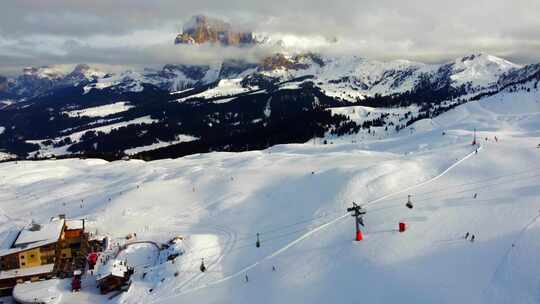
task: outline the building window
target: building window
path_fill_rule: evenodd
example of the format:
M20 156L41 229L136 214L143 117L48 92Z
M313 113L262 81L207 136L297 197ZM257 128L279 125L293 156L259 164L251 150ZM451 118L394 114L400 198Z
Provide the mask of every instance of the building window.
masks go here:
M22 261L21 266L26 266L26 264L27 263L23 262Z
M25 257L23 254L21 257L20 255L20 259L24 259Z
M30 258L34 258L35 256L36 255L32 254L31 253Z

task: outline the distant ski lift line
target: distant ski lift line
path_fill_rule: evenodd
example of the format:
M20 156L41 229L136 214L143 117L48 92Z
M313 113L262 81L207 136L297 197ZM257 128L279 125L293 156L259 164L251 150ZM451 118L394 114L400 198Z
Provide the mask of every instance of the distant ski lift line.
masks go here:
M270 243L287 236L292 235L304 231L306 231L308 227L306 227L301 229L281 234L273 237L267 238L265 240L266 243ZM250 239L250 241L242 244L242 246L237 246L228 251L228 253L239 250L248 249L252 249L252 241L253 237L248 238L242 238L245 239ZM208 247L197 250L198 252L206 250L215 249L222 247L220 246L211 246L213 247ZM183 262L190 263L194 261L197 261L201 258L191 258L189 259L183 260ZM220 256L220 254L214 254L212 255L205 255L205 258L209 259L211 258ZM185 253L192 253L196 252L194 249ZM375 212L380 211L377 209L375 210L371 210L371 212ZM493 180L491 178L484 180ZM536 219L540 216L536 216L535 219ZM526 171L531 171L530 169ZM512 173L508 175L513 175ZM477 199L473 201L478 201ZM476 182L476 184L478 183L480 182ZM241 239L236 239L239 240Z
M282 238L286 236L292 235L306 230L310 227L304 227L304 228L276 235L276 236L267 237L263 240L268 243ZM253 235L248 237L237 238L235 241L250 240L246 242L242 242L241 246L236 246L228 252L234 251L246 248L252 248L252 244L254 236ZM427 199L417 200L421 202L424 201L431 200L435 198L445 197L449 195L457 193L466 192L478 189L479 188L469 189L463 191L445 194L441 196L435 195ZM220 248L220 244L215 246L211 246L198 249L197 252L205 251ZM310 223L321 218L329 216L330 214L327 215L313 218L312 220L299 222L302 223ZM289 228L296 225L295 224L291 225L282 226L283 228L274 229L275 232ZM206 258L211 258L217 255L205 255ZM370 210L371 213L380 211L378 210L380 209ZM489 178L483 182L493 180L495 178ZM193 253L197 251L193 250L185 253ZM528 179L533 177L540 176L540 174L537 175L526 178ZM479 180L473 184L479 184L480 182ZM511 176L516 174L510 174L506 176ZM495 186L493 185L488 185L488 187ZM534 170L526 170L529 172ZM188 262L193 259L189 259ZM486 186L483 187L487 188Z
M444 188L446 189L415 194L415 198L424 194L430 194L469 185L474 185L488 182L493 180L520 175L527 173L536 172L540 167L498 176L485 179L477 180L473 182L454 185ZM335 214L345 212L341 209L340 211L328 212L326 214L278 227L274 229L260 232L260 235L268 234L269 235L285 230L289 228L303 224L308 224ZM248 240L242 243L241 246L234 247L231 251L247 248L251 248L256 234L252 234L240 233L246 235L245 237L237 238L236 241ZM310 227L304 227L304 228L264 238L264 242L269 242L294 234L307 230ZM420 202L442 197L453 194L476 190L480 188L474 188L463 190L465 191L453 192L442 195L435 195L428 198L423 198L419 200L415 199L415 201ZM198 252L211 250L223 247L220 245L216 245L214 246L210 246L198 249ZM213 255L205 255L206 259L215 256ZM540 174L532 176L526 178L530 178L540 176ZM494 185L489 185L481 187L482 188L490 187ZM380 210L376 209L369 212L376 212ZM185 253L191 253L196 252L193 250Z
M438 193L447 189L450 189L459 187L472 185L484 183L488 181L495 180L503 178L510 177L517 175L520 175L533 172L540 172L540 167L534 167L534 168L516 172L512 173L489 178L464 183L453 185L448 186L443 189L439 189L431 191L426 192L422 192L414 194L415 198L416 197L428 194L437 193Z
M414 193L415 201L420 202L430 199L434 198L441 197L441 195L430 196L428 199L421 197L427 194L438 193L446 191L451 189L458 188L465 186L481 184L485 184L487 182L504 178L516 176L539 171L540 167L535 168L489 178L485 179L477 180L467 183L458 184L449 186L438 190L418 193ZM284 230L290 227L297 226L304 223L310 223L315 221L329 216L334 214L343 213L343 210L337 211L329 211L322 215L309 218L301 221L278 227L274 229L264 231L260 232L261 235L268 234ZM484 188L487 188L495 185L499 185L499 183L495 184L481 187L468 189L458 192L452 192L447 195L452 194L466 192ZM236 232L238 233L246 235L246 237L239 238L236 240L253 239L254 235L253 233L246 233ZM540 173L532 176L524 177L517 180L519 180L537 177L540 176ZM370 212L378 211L376 210L371 210ZM507 182L513 182L511 181L504 181Z
M351 215L348 212L326 223L314 228L290 243L258 261L250 265L245 267L237 272L212 282L201 285L176 294L171 295L149 302L150 303L159 303L182 295L200 290L229 280L244 274L249 270L256 267L262 262L269 260L279 255L300 242L317 232L343 219L347 218ZM476 153L476 150L480 150L483 148L480 146L462 158L451 165L437 176L415 185L407 187L401 190L387 194L379 198L362 205L364 206L368 206L405 192L408 192L416 188L421 187L437 180L443 176Z

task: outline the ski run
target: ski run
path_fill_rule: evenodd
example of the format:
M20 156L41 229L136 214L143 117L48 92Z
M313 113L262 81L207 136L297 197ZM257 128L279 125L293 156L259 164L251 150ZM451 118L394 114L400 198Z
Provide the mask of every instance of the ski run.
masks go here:
M435 118L418 121L407 129L380 139L358 138L354 135L336 138L327 136L327 146L316 140L307 143L275 146L263 151L200 154L182 158L147 162L133 160L110 162L93 159L8 162L0 164L0 234L3 243L13 232L34 223L45 223L61 214L70 219L84 219L87 230L94 236L107 236L109 242L97 259L96 269L83 271L80 291L72 292L72 278L21 284L15 291L51 303L466 303L537 303L540 296L540 265L538 256L540 227L540 96L534 91L512 94L501 93L462 105ZM133 272L124 291L101 295L95 281L129 269ZM355 220L347 210L354 202L363 208L360 242L355 240Z

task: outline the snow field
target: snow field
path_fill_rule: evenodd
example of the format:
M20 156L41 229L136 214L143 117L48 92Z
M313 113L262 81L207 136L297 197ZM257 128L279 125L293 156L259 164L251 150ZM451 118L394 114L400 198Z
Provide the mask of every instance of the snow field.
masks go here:
M147 163L136 161L67 160L0 164L0 232L31 220L44 221L60 212L69 217L84 217L94 221L100 232L119 238L135 231L139 239L163 242L177 235L185 236L185 253L172 262L153 264L136 272L132 288L112 303L394 303L508 303L533 303L537 296L536 286L538 269L535 256L537 225L540 165L538 112L536 94L505 94L461 106L432 120L419 121L413 126L417 130L379 140L366 140L354 144L347 141L331 145L305 144L275 146L267 150L241 153L212 153ZM366 206L364 241L354 242L354 219L344 212L353 201ZM133 257L135 262L143 262L153 250L142 246ZM402 234L396 231L399 221L408 223L408 230ZM480 149L471 145L474 127L481 145ZM203 257L209 271L203 274L198 270ZM412 211L404 206L410 193L414 206ZM464 238L466 231L476 235L475 243ZM255 248L256 232L260 233L261 247ZM97 296L92 303L107 303L106 298ZM79 296L84 299L88 291L83 290ZM143 280L141 270L149 273Z

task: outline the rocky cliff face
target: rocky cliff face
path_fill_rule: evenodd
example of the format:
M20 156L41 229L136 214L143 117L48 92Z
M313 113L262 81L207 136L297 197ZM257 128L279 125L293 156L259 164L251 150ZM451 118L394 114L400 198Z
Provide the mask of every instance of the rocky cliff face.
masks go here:
M310 63L315 63L321 65L325 64L314 61L318 58L316 57L311 58L311 54L305 54L297 55L290 57L283 55L285 54L278 53L264 58L263 58L259 66L260 70L265 71L272 71L281 69L286 70L303 70L309 68ZM309 63L304 62L306 59L310 59Z
M193 44L216 43L226 46L255 44L256 42L253 33L249 32L236 31L230 24L221 20L201 15L192 17L190 21L185 24L183 29L183 33L178 34L175 40L175 44Z

